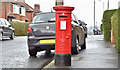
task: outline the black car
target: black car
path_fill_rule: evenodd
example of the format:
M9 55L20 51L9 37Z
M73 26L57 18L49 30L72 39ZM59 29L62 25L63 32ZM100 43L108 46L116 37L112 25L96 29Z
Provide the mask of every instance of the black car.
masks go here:
M4 36L5 37L9 37L10 39L14 39L14 29L13 29L11 24L10 26L10 24L6 19L0 18L0 40L2 40Z
M84 28L85 33L85 37L87 37L87 24L84 22L80 20L79 21L78 19L79 23L81 23L83 28Z
M55 48L55 13L51 13L51 12L49 13L45 13L37 14L34 18L32 22L33 23L29 25L28 30L28 41L29 55L32 56L36 56L37 52L45 50L47 51L54 50ZM71 42L71 47L72 53L79 53L80 49L86 49L86 45L85 34L84 30L82 26L79 25L81 25L78 21L75 15L73 13L72 16L72 24L71 39L72 39Z

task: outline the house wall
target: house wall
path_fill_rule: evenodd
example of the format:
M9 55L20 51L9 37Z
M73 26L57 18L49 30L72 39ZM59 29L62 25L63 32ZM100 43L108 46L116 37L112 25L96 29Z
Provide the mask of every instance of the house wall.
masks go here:
M7 19L7 16L9 12L9 3L5 2L2 2L2 18Z
M2 18L2 2L0 0L0 18Z
M25 9L25 7L21 7L22 12L20 15L19 11L19 7L21 6L17 5L16 8L17 11L15 12L13 11L14 7L14 4L6 2L2 3L4 2L1 3L0 1L0 12L1 10L0 14L0 18L8 19L7 16L11 15L16 17L11 20L14 21L21 21L25 22L25 20L29 20L27 21L32 22L32 20L35 14L32 12L27 12ZM38 5L37 8L39 9Z
M25 8L23 7L21 7L21 15L19 11L20 6L18 5L12 4L11 7L11 11L13 16L14 16L16 17L12 20L15 21L20 21L25 22L26 18L25 13ZM12 9L16 8L15 9L15 10Z
M33 12L26 12L26 18L30 21L28 22L32 22L32 20L34 16Z

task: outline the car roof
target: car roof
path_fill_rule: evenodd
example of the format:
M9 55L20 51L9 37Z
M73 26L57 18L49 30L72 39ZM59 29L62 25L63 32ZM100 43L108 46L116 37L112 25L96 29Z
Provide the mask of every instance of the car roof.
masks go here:
M56 13L54 12L44 12L42 13L37 13L36 15L44 14L51 13Z

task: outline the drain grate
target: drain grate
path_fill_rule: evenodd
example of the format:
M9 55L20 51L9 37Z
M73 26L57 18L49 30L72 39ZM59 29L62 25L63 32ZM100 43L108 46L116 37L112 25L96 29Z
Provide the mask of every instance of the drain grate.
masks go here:
M72 57L71 60L74 61L79 61L83 59L83 57Z

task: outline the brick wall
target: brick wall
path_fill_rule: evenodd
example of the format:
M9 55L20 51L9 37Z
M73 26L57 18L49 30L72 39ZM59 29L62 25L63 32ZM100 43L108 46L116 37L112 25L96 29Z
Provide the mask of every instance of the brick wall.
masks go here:
M2 18L2 2L0 0L0 18Z
M34 16L35 15L31 12L26 12L26 18L30 21L28 22L32 22L32 20Z
M14 19L13 17L13 21L24 21L28 19L30 23L31 21L32 23L32 20L34 16L33 12L25 12L25 16L21 16L23 15L13 13L13 5L8 2L0 2L0 18L8 19L8 16L12 16L11 15L15 17ZM41 9L39 7L41 6L36 6L36 9ZM12 5L11 6L11 7L8 6ZM23 0L23 1L24 1L25 0ZM10 14L10 12L11 12L11 13Z
M9 3L5 2L3 2L2 5L2 18L8 19L7 18L7 16L9 12Z

